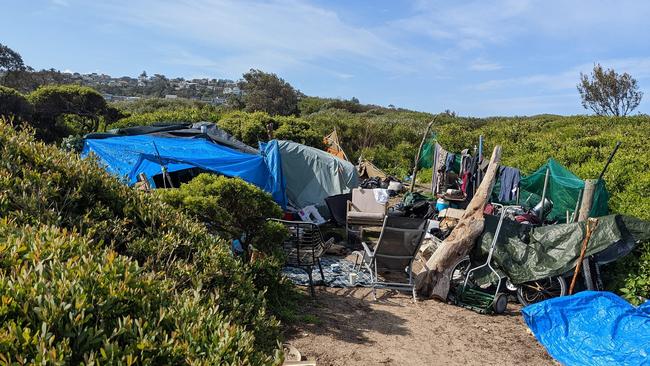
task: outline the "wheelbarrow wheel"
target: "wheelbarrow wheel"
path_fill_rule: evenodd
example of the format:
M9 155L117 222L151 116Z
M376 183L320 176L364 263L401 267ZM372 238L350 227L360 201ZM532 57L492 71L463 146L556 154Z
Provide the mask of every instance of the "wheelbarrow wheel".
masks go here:
M492 304L493 311L497 314L501 314L505 312L506 308L507 308L508 298L507 294L503 293L498 293L495 298Z
M517 292L517 298L520 303L525 306L552 298L566 295L566 282L562 276L556 276L539 280L527 282L519 285Z
M457 294L455 292L458 288L460 286L464 283L467 273L471 266L470 258L467 256L458 261L452 268L453 268L450 274L450 291L447 299L453 302Z

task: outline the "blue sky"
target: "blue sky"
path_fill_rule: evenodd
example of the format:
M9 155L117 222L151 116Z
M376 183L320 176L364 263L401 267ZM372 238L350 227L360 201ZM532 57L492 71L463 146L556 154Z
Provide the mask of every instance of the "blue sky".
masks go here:
M21 53L26 63L36 68L52 68L82 72L101 72L116 76L137 76L142 70L174 77L201 77L237 79L251 67L276 73L306 94L327 97L358 98L365 103L396 106L438 113L447 109L469 116L555 114L584 114L576 88L580 72L588 72L595 62L635 76L646 95L637 112L650 113L650 1L560 1L504 0L482 1L412 1L278 0L258 1L236 0L34 0L28 1L0 0L3 11L3 30L0 41Z

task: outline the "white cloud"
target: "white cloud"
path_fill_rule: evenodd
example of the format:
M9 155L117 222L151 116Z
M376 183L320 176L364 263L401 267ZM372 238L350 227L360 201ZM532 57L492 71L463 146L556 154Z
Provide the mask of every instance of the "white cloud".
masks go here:
M490 62L481 58L478 58L469 64L468 68L471 70L476 71L494 71L499 70L503 68L503 66L498 63L494 62Z
M165 37L171 37L205 45L206 51L192 58L184 54L169 60L176 63L184 57L190 64L205 63L208 67L211 62L204 62L206 58L217 63L224 69L240 72L252 67L262 67L267 70L276 71L317 59L337 61L342 57L348 57L378 69L396 72L408 72L414 69L405 59L403 50L369 30L347 24L336 13L299 0L246 1L228 0L200 0L192 1L150 0L134 1L119 0L95 5L113 21L122 21L137 26L156 30L163 33ZM210 54L207 49L220 49L219 55Z
M599 63L606 68L612 68L619 73L627 72L638 80L650 78L650 57L643 58L631 58L615 59L597 60L592 63L584 63L562 72L550 74L537 74L525 76L490 80L470 86L471 90L483 91L524 86L532 86L548 90L562 90L575 88L578 81L580 73L589 74L595 63Z
M59 6L68 7L70 4L68 0L51 0L52 4Z

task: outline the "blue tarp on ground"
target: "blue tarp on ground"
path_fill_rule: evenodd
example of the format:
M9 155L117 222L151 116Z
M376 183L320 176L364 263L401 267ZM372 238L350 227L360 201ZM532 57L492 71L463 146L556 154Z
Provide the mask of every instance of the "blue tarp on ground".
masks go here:
M525 321L538 340L555 359L565 365L650 365L650 300L636 308L615 294L608 292L585 291L574 295L555 298L525 307L522 311Z
M202 139L188 139L164 137L148 135L136 135L132 136L119 136L101 139L85 139L82 156L85 157L92 153L97 156L100 162L106 166L107 171L117 176L125 178L128 184L135 184L139 173L144 173L150 178L161 173L161 165L167 166L168 173L195 167L214 172L231 177L239 177L248 182L255 185L272 194L274 200L284 208L286 207L286 197L280 159L277 147L270 143L268 148L259 155L245 153Z

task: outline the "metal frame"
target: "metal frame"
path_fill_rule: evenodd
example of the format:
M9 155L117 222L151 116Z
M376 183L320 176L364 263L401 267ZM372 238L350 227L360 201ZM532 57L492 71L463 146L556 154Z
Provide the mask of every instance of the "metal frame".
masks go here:
M470 269L467 273L463 285L462 292L465 292L467 285L469 279L472 273L482 268L487 267L496 275L499 280L495 292L494 296L495 300L501 288L502 281L507 277L502 277L496 269L491 265L491 261L501 229L503 221L507 212L515 208L517 208L520 206L504 206L500 204L493 203L494 206L501 209L501 212L499 220L491 245L486 262L480 266Z
M313 267L317 265L323 282L325 279L320 258L325 252L334 243L334 237L326 242L323 239L319 227L315 224L310 222L296 221L292 221L277 219L269 219L269 221L273 221L281 223L286 227L290 234L289 238L284 241L283 249L287 257L286 264L293 267L304 268L308 274L310 286L311 295L315 296L312 274Z
M376 288L383 288L401 290L411 290L414 302L417 301L415 289L415 282L412 273L412 266L424 238L426 231L426 225L423 226L422 230L412 229L403 229L394 227L390 227L390 231L403 232L412 232L410 233L420 232L417 246L414 250L413 255L396 256L377 253L381 247L388 217L386 216L382 225L382 230L376 246L374 250L370 249L366 243L362 241L362 245L364 249L362 254L358 251L354 253L358 256L354 268L359 270L362 264L367 269L370 274L372 285L373 295L373 299L377 301L376 292ZM408 259L409 263L406 269L408 276L408 283L390 282L378 281L378 272L379 270L376 259L378 257L393 259ZM361 257L361 261L359 263L359 257Z

